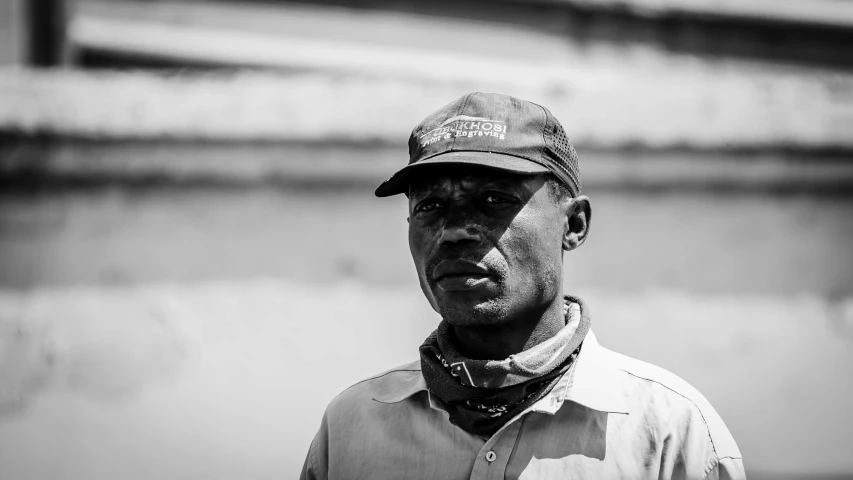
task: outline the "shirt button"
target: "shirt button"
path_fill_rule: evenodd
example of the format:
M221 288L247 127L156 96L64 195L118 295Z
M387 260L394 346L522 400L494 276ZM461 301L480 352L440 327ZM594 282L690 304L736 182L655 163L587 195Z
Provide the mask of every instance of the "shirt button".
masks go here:
M490 463L495 461L496 459L496 453L493 451L489 451L485 456L486 460Z

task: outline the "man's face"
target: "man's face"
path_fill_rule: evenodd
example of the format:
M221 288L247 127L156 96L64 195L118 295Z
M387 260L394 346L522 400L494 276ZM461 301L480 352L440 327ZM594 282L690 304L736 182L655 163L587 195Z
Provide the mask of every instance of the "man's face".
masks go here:
M450 167L427 169L411 184L409 194L409 244L422 289L431 304L449 324L471 326L500 324L550 304L556 296L562 296L562 261L563 237L567 223L566 212L570 201L558 202L546 184L547 176L514 174L481 167Z

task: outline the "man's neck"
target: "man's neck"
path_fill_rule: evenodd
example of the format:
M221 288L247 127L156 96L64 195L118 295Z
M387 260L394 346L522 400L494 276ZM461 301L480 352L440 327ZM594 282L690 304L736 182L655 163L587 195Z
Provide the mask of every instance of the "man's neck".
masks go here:
M534 311L499 325L489 326L453 326L454 342L458 351L470 359L491 360L500 360L533 347L557 334L566 324L563 298L560 296L544 308Z

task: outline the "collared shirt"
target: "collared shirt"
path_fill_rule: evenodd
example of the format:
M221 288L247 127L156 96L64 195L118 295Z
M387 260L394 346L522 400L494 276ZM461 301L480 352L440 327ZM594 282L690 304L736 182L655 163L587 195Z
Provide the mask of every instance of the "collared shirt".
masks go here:
M301 478L326 480L349 479L745 479L740 450L718 414L698 391L668 371L602 348L590 330L573 368L564 375L548 395L514 418L487 440L468 433L453 425L439 400L429 394L417 361L386 372L353 385L330 403L307 455Z

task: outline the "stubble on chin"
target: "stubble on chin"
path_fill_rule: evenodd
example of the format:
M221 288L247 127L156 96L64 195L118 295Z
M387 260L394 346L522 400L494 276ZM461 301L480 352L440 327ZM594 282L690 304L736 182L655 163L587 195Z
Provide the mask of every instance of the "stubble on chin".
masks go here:
M451 325L456 326L479 326L496 325L502 323L506 318L509 311L509 303L502 297L483 299L482 301L467 303L448 302L439 303L439 312L444 320Z

